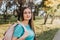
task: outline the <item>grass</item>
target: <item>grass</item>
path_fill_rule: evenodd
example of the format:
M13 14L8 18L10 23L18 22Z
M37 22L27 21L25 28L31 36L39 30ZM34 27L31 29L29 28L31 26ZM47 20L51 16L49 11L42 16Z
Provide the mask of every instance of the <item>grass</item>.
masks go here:
M17 21L17 17L13 16L10 17L9 19L6 20L6 22L4 22L5 20L3 19L3 16L0 16L0 24L8 24L8 23L12 23ZM35 16L35 18L39 20L43 18L39 16ZM1 19L2 18L2 19ZM2 21L1 21L2 20Z
M59 28L60 24L56 23L56 18L53 23L54 24L50 24L51 19L48 19L47 24L45 25L43 25L43 19L39 20L35 20L34 22L35 26L36 37L39 39L37 40L53 40L54 37L56 33L60 28L60 26ZM59 22L58 20L57 22Z
M6 23L2 16L0 16L2 19L0 19L0 24L7 24L11 22L12 23L17 21L17 17L13 16L11 16L8 20L7 18ZM1 20L2 20L2 21L1 22Z
M50 23L50 19L49 18L46 25L43 25L44 19L36 19L34 22L34 26L37 39L40 40L52 40L54 36L56 33L60 28L60 26L59 28L60 24L55 23L56 21L56 20L52 23L54 24L48 24ZM4 32L7 30L10 24L0 24L0 31L1 29L0 34L0 39L4 38L3 37Z
M37 36L38 40L52 40L54 36L58 29L53 29L52 31L52 29L48 31L43 31L43 32L39 34L38 32Z

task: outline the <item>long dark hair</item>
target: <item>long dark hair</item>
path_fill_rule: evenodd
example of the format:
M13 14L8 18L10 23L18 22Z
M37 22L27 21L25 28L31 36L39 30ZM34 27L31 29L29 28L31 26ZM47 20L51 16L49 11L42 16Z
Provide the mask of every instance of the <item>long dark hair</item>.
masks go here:
M30 7L23 7L21 12L21 16L22 22L24 20L23 13L25 9L29 8L31 10ZM28 24L30 25L31 29L33 29L33 25L32 27L33 23L32 25L33 19L33 17L32 17L30 18L32 19L30 19ZM32 10L31 13L32 15L33 16L32 12Z
M23 7L21 11L21 16L22 22L24 20L23 13L25 9L29 8L31 11L32 16L31 19L30 18L28 25L29 23L30 27L34 32L35 33L34 26L33 19L33 15L32 11L30 7ZM34 40L36 40L36 35L35 35Z

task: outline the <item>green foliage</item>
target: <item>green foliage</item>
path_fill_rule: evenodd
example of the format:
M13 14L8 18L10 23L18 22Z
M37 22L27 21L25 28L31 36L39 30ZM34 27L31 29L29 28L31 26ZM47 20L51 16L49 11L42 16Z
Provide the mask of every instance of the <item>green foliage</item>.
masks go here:
M16 22L17 19L18 18L12 15L6 15L6 23L4 17L2 16L4 15L0 16L0 24L3 24L11 22Z

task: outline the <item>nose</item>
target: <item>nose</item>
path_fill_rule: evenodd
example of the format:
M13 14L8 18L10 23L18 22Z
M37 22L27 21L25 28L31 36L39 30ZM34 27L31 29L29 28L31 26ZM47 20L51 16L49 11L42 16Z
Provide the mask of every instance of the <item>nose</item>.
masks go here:
M29 15L28 11L27 14L28 15Z

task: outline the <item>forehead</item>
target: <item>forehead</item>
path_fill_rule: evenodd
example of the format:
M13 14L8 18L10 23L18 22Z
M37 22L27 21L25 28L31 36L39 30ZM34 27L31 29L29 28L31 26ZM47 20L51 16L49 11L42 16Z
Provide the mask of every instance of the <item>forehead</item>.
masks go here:
M26 12L31 12L31 9L27 8L23 11Z

